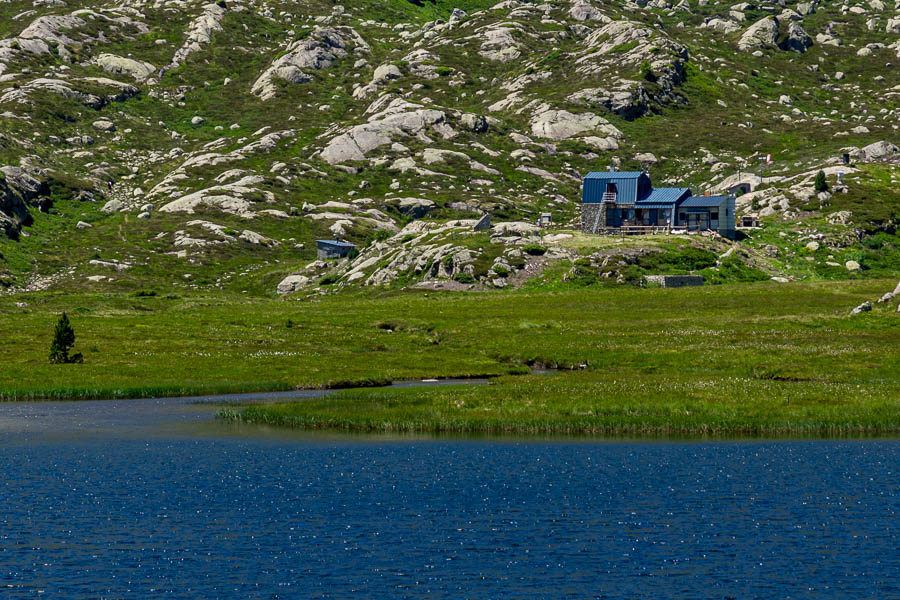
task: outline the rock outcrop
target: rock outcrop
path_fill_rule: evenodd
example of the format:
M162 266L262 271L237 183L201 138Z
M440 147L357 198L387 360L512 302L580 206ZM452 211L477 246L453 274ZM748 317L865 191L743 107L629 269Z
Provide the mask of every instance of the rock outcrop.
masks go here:
M740 38L738 42L738 49L749 52L776 47L779 24L777 18L773 17L765 17L749 27Z
M277 80L295 84L310 82L312 78L311 72L329 68L337 61L348 56L349 52L354 49L360 53L367 53L370 47L357 32L350 28L316 27L308 37L293 42L287 49L286 53L277 59L253 84L251 91L263 100L272 99L277 92Z

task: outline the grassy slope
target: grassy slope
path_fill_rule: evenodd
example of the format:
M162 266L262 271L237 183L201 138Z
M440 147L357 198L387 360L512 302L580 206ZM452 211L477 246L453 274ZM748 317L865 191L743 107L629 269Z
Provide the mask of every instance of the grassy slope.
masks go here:
M29 308L16 307L10 298L0 301L5 344L0 354L4 369L0 392L5 399L29 397L104 397L211 391L320 386L350 381L506 373L520 363L566 367L587 364L586 372L508 380L490 388L348 395L335 403L307 403L246 414L252 420L280 420L294 425L372 429L414 429L560 431L752 431L796 429L897 431L900 426L900 354L900 324L892 308L878 306L873 313L851 318L846 313L863 299L876 297L894 282L870 280L840 283L731 285L677 290L641 289L544 291L489 294L405 294L380 297L344 296L300 303L225 296L182 299L53 295L31 296ZM75 349L85 353L85 365L49 365L46 356L55 315L67 308L79 339Z

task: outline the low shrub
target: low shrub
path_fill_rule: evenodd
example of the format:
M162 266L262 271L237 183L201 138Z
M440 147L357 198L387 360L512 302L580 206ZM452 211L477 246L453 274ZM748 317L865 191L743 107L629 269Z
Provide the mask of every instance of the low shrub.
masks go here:
M465 272L459 272L453 276L453 279L458 282L464 284L473 284L476 280L474 276L469 273Z
M523 247L522 250L527 254L534 256L538 256L542 255L546 253L546 248L539 244L530 244Z

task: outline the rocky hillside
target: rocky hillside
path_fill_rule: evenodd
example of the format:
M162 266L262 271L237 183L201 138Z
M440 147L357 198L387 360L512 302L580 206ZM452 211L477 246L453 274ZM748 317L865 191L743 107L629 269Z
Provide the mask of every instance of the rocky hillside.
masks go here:
M567 248L560 237L540 238L525 225L547 210L559 227L577 227L581 176L609 165L649 169L656 185L684 184L699 192L725 190L743 182L753 191L737 199L740 212L760 216L769 229L745 242L746 267L779 277L787 267L820 277L842 258L874 249L859 240L880 236L877 249L893 250L900 209L898 131L900 117L900 2L866 1L738 4L700 0L522 2L363 0L343 5L317 0L224 0L214 4L185 0L5 0L0 5L0 289L218 287L262 293L293 291L319 283L405 285L433 279L465 285L507 286L505 271L541 270L551 260L576 261L597 249ZM355 241L362 254L348 263L316 265L314 239L335 236ZM820 235L823 256L797 255L796 241ZM487 212L495 230L477 235L469 226ZM830 191L816 194L812 181L821 168L828 176ZM529 256L522 248L541 244L551 252ZM871 267L889 268L881 254ZM606 279L630 279L622 269ZM590 257L597 278L606 271Z

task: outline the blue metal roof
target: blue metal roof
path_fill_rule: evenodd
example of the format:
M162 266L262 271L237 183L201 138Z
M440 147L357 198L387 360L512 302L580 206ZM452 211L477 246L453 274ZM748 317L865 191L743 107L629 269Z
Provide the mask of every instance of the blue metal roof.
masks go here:
M583 182L582 203L599 203L603 201L603 197L608 185L614 184L616 188L616 204L634 204L640 196L646 193L651 187L650 177L644 172L627 172L611 171L609 172L593 172L588 174Z
M335 240L316 240L317 244L329 245L339 247L350 248L355 247L355 244L343 241Z
M643 207L646 203L665 204L667 207L675 204L685 196L689 196L691 192L689 188L655 188L650 191L649 195L639 200L637 204Z
M691 196L682 202L679 206L679 208L706 208L719 207L729 199L729 196Z
M599 172L590 172L584 179L637 179L643 173L639 171L635 172L609 171L603 171Z

